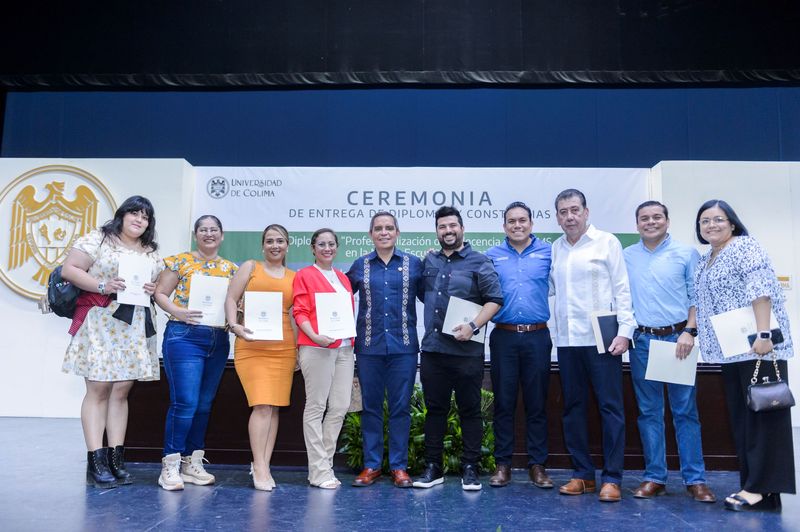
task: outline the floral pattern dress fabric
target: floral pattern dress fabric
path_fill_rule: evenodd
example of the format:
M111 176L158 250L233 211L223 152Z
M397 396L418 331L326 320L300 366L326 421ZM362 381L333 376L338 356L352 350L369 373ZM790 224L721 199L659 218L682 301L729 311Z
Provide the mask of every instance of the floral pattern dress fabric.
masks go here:
M130 325L113 317L120 304L114 299L108 307L94 307L90 309L85 320L71 341L67 349L62 367L63 372L82 376L92 381L110 382L132 380L158 380L160 376L156 336L145 337L145 308L137 305ZM89 255L94 261L87 273L98 279L107 282L117 277L120 256L127 254L135 254L145 256L151 263L151 281L154 282L163 268L163 263L157 252L139 253L123 246L113 238L104 238L101 230L95 230L77 240L73 247Z
M176 273L178 279L173 300L176 305L184 308L188 307L192 275L197 274L231 279L239 267L235 263L220 257L210 260L195 257L192 253L186 252L163 259L166 268Z
M715 261L709 266L711 249L700 258L695 271L695 286L697 306L698 337L703 361L711 363L730 363L758 359L754 353L745 353L730 357L724 358L710 319L714 315L752 305L752 301L763 296L770 297L772 308L784 337L784 342L775 346L774 351L778 359L787 359L793 356L793 347L789 327L789 319L784 304L785 296L777 278L770 260L763 248L750 236L740 236L721 250Z

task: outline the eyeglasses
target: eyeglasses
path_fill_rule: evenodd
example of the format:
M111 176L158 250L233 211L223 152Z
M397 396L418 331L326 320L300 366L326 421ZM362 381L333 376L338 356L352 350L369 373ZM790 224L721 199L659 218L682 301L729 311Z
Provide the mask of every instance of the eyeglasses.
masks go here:
M710 218L704 218L699 221L700 226L704 227L709 225L712 223L715 225L720 225L728 221L727 218L720 216Z
M314 244L316 245L315 246L321 249L328 248L333 249L337 247L337 243L335 242L318 242Z
M216 234L220 232L220 229L217 227L204 227L199 229L198 228L197 233L202 234Z

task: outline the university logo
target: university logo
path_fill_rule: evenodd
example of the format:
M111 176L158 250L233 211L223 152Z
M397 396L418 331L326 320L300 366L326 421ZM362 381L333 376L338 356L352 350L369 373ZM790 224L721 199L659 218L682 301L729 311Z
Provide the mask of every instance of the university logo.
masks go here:
M109 191L96 177L79 168L61 165L50 165L31 170L12 180L0 193L0 219L9 224L8 240L0 240L2 251L0 258L0 277L14 292L37 300L45 291L49 273L64 260L69 250L78 238L112 217L116 205Z
M207 184L207 191L210 197L217 199L221 199L227 195L230 187L227 178L220 176L210 178Z

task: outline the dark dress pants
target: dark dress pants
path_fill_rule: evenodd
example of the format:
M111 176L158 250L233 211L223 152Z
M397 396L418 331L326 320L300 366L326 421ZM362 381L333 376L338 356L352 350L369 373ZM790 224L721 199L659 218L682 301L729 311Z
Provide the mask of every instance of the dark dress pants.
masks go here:
M583 346L579 347L558 347L557 352L564 404L563 421L565 442L573 463L575 479L595 480L595 468L590 456L588 446L587 411L589 384L593 387L600 412L602 427L602 440L604 461L601 482L612 482L621 485L624 463L625 423L622 384L622 357L608 354L598 354L596 346Z
M521 385L525 411L526 429L526 447L528 458L528 467L537 464L544 465L548 457L547 440L547 416L546 407L549 383L552 342L547 328L530 332L518 332L494 328L490 340L492 385L494 397L494 412L495 458L497 464L510 465L514 446L514 423L519 391Z
M753 412L746 406L746 393L755 368L756 360L746 361L722 364L722 372L727 406L739 462L741 488L752 493L795 493L795 473L793 451L793 443L790 408L765 412ZM763 376L769 376L772 381L776 380L772 360L764 359L761 364L758 379L760 383ZM788 376L787 364L786 360L779 360L778 365L782 380L787 380Z
M427 412L425 423L425 462L442 465L443 445L452 392L454 392L462 430L463 448L462 465L477 465L479 461L483 428L480 408L484 361L482 356L462 356L423 351L421 357L421 366L420 375Z
M403 470L407 468L410 421L410 402L417 369L417 353L411 354L357 355L357 368L362 394L362 426L364 461L364 466L373 469L381 469L384 447L384 398L388 405L388 438L389 466L391 470Z

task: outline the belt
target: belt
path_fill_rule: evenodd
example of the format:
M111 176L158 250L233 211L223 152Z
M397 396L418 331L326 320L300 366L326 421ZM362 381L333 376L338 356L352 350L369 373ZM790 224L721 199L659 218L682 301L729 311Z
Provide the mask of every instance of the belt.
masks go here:
M683 331L687 324L686 320L672 325L660 327L637 326L637 330L644 333L659 336L663 336L668 335L674 333Z
M520 333L527 332L531 332L547 328L547 322L542 323L526 324L510 324L496 323L494 326L499 329L512 331Z

